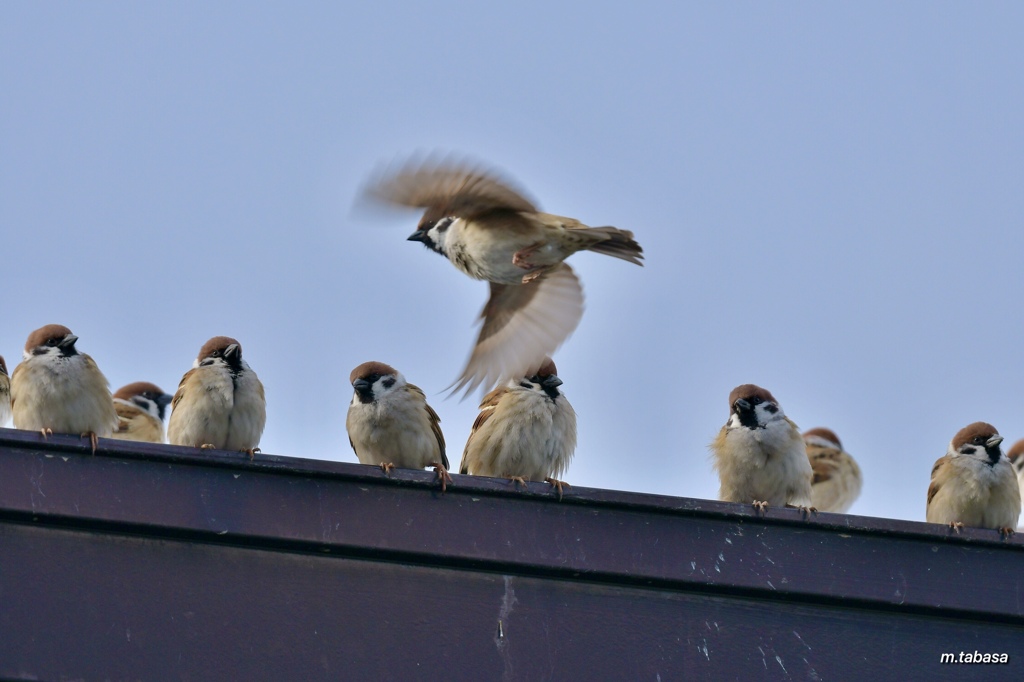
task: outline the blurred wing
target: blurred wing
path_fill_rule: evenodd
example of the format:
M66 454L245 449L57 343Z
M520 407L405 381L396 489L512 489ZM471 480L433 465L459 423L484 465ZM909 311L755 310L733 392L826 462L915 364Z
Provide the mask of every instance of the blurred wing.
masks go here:
M386 202L405 206L435 209L437 215L468 218L493 210L537 212L533 202L493 172L450 161L436 161L428 160L422 163L410 162L397 171L385 172L375 181L371 181L366 192L369 197Z
M480 386L490 388L499 383L532 375L574 331L582 316L584 299L581 283L571 268L562 263L529 284L509 285L490 283L491 295L482 312L483 325L471 356L463 372L452 388L453 392L465 390L467 395Z

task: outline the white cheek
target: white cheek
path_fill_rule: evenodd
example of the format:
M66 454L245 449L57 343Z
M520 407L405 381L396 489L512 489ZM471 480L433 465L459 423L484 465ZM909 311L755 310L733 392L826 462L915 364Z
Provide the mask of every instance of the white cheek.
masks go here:
M731 413L727 425L730 428L738 428L742 426L739 416L735 413Z
M768 409L769 403L761 403L755 407L755 413L757 416L759 424L766 424L778 420L786 418L781 407L775 406L775 412L773 412Z

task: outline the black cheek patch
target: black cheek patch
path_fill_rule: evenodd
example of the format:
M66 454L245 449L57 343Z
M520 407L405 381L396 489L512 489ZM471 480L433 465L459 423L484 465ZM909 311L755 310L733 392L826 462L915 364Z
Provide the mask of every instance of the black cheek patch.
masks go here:
M382 384L384 388L391 388L395 384L396 380L394 377L387 377L382 380Z
M778 412L778 408L775 404L771 403L765 403L765 410L770 413L774 414Z

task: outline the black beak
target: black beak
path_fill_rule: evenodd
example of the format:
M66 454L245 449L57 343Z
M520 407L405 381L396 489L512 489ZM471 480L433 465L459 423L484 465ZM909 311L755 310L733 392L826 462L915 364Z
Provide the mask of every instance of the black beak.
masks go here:
M224 353L224 357L228 358L234 355L240 355L240 346L237 344L231 344L225 349Z
M409 241L414 241L423 242L426 240L427 232L421 229L415 232L406 239Z
M541 385L546 388L552 389L557 387L563 384L563 381L556 375L553 374L548 376L541 381Z
M66 350L74 347L75 344L78 339L78 337L72 334L68 334L58 343L58 347L62 349L62 350Z
M372 388L372 384L364 379L357 379L352 382L354 390L362 395L367 395L371 392Z
M155 401L161 411L167 407L173 400L173 396L166 394L162 394L157 397Z
M748 412L752 410L752 406L747 400L740 398L734 402L734 408L738 411L744 412Z

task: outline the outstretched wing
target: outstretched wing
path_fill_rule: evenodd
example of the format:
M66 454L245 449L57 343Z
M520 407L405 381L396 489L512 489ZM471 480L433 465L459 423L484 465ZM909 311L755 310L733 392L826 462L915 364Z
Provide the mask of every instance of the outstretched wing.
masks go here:
M495 172L461 161L428 159L422 162L410 161L398 169L385 171L368 184L366 193L369 197L397 205L426 208L439 217L448 216L470 218L494 210L537 212L534 203Z
M562 263L528 284L512 285L490 283L491 295L482 312L483 324L471 356L459 379L452 386L453 392L465 390L468 395L479 386L490 388L511 379L534 375L540 367L574 331L582 317L584 298L581 284L571 267Z

